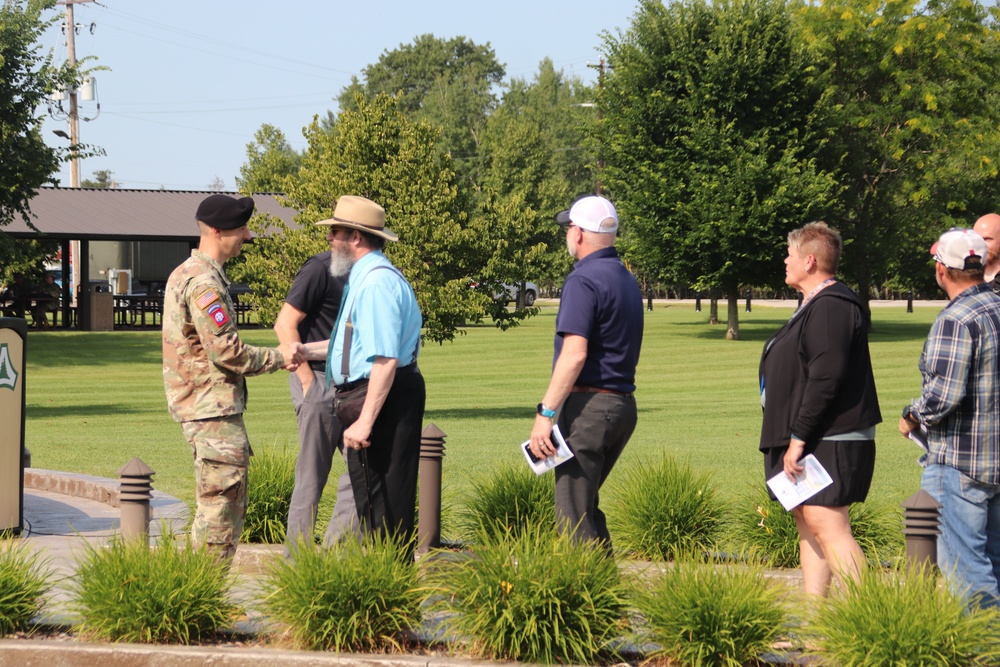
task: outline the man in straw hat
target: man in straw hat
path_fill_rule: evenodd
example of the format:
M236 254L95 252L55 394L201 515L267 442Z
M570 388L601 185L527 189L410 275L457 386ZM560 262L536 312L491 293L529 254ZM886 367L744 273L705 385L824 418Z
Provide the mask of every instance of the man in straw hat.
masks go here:
M920 486L940 503L940 531L937 541L937 563L955 592L969 596L969 603L989 607L1000 606L1000 441L1000 374L998 368L1000 345L1000 298L983 282L988 250L985 240L973 230L955 228L943 234L930 250L935 262L936 281L951 299L932 324L918 364L923 380L921 397L904 408L898 427L905 436L919 429L925 430L927 452Z
M426 398L424 381L416 365L419 349L422 318L412 287L383 254L384 242L399 240L385 225L385 210L374 202L359 196L340 196L332 218L316 223L329 228L327 235L331 250L330 271L333 276L348 275L342 305L330 341L306 344L308 359L326 359L327 383L335 387L335 411L344 428L343 439L359 519L365 531L383 530L409 538L413 531L421 430Z
M244 242L251 238L246 224L254 211L253 199L216 194L204 199L195 213L200 235L199 248L169 276L165 291L162 324L164 381L170 414L181 426L194 454L196 486L196 511L192 524L192 543L197 546L206 545L222 557L232 558L239 541L246 511L247 473L251 451L242 416L247 402L245 377L274 371L283 367L294 371L301 359L301 344L264 348L243 344L236 327L224 262L239 255Z

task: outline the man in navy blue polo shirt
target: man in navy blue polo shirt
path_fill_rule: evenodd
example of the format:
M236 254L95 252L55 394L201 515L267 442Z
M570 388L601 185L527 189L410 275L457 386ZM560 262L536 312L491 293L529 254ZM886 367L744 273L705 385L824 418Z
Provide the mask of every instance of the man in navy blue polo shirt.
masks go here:
M576 456L556 467L556 516L560 531L574 531L574 539L601 542L610 552L611 542L604 515L598 506L599 492L638 423L634 396L636 367L639 357L644 323L642 294L634 277L622 263L614 246L619 221L613 204L601 196L587 196L577 200L569 210L556 215L556 222L566 227L567 250L578 261L564 283L556 325L554 364L550 383L539 405L529 445L533 455L543 459L556 453L550 436L555 422Z

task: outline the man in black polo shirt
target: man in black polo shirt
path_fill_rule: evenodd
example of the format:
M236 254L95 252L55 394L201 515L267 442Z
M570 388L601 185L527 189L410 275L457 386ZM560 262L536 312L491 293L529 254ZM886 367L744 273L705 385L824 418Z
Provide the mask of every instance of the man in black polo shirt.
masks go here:
M551 437L554 420L576 456L556 467L556 517L561 531L574 531L575 540L600 541L610 552L611 542L604 515L598 506L599 491L636 427L635 374L642 340L644 311L641 291L633 275L623 265L614 246L618 224L615 207L601 196L588 196L577 200L570 209L557 215L556 221L566 227L567 250L578 261L564 283L556 324L554 365L548 389L538 407L529 447L534 455L543 459L556 453Z
M297 418L300 445L295 472L295 484L290 504L287 531L287 543L293 548L301 538L311 545L318 505L332 466L334 454L342 449L341 436L342 428L333 411L333 387L327 388L325 378L325 361L311 361L290 374L290 391ZM346 276L332 277L330 271L330 250L311 256L299 270L274 325L274 329L281 343L324 341L328 339L337 320ZM358 533L358 519L349 475L345 472L339 479L335 507L323 541L329 546L345 535Z

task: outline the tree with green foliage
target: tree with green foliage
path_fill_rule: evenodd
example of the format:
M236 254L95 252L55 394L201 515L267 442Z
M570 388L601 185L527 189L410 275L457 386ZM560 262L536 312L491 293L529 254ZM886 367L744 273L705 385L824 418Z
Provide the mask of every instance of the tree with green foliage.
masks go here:
M601 176L621 212L627 257L644 274L720 292L729 298L727 339L739 339L738 300L741 285L779 284L787 232L826 210L836 192L836 182L816 161L825 136L820 89L809 79L809 59L793 37L791 18L782 0L683 0L665 5L657 0L643 0L628 30L618 36L604 35L611 69L598 96L603 117L596 134L606 163Z
M325 229L315 227L314 222L331 217L338 196L348 194L365 196L386 208L386 225L399 236L399 242L387 244L385 252L413 286L424 317L424 337L437 343L452 339L466 321L480 321L487 311L491 299L470 288L470 278L483 262L482 249L494 246L499 240L495 230L470 228L457 206L457 192L449 159L435 151L438 130L425 122L411 122L400 109L398 99L381 93L369 101L359 95L352 109L340 112L332 128L324 128L317 117L305 132L308 143L299 172L287 179L286 197L288 204L299 212L296 218L299 229L291 229L276 221L253 221L258 238L244 253L246 258L233 277L251 285L262 320L272 321L300 265L308 256L325 248Z
M93 179L84 179L80 185L83 188L106 189L113 189L116 185L113 176L113 171L106 169L93 171Z
M254 134L254 141L247 146L247 161L240 169L240 176L236 178L237 187L240 192L248 195L254 193L283 193L286 189L287 179L295 175L302 163L302 156L290 146L281 130L269 124L265 124Z
M79 150L83 147L51 148L45 144L41 136L42 118L36 114L37 109L46 103L51 91L72 81L75 74L69 67L55 67L51 54L42 54L38 41L42 34L55 20L43 20L42 13L55 5L54 0L29 0L25 2L4 2L0 7L0 140L0 228L8 225L18 216L32 227L30 202L41 185L52 182L61 162L69 158L69 150ZM10 238L0 230L0 283L8 282L14 272L29 273L44 256L45 250L38 242L21 242ZM22 266L29 260L30 266Z
M828 106L836 129L827 147L827 160L845 187L827 221L839 228L845 239L843 270L867 303L874 288L884 284L934 287L928 281L926 247L951 225L969 226L976 217L1000 206L1000 184L997 161L1000 154L1000 92L995 84L1000 67L1000 36L997 6L987 7L974 0L882 0L873 3L860 0L827 0L799 4L795 16L827 91Z
M501 103L489 118L482 140L483 172L482 190L485 194L482 207L483 213L495 221L498 216L509 222L518 222L508 238L510 253L498 254L482 276L482 282L495 292L499 283L516 283L528 279L552 285L559 283L569 270L570 258L564 250L563 231L554 224L555 213L565 209L576 195L594 190L596 179L593 154L586 145L587 129L596 124L597 116L581 106L593 100L593 92L576 77L568 77L555 69L550 59L544 59L534 80L514 79L509 82Z
M399 110L412 121L425 121L441 129L436 144L439 150L450 154L461 179L476 183L481 135L491 111L496 107L497 101L493 89L503 81L505 71L489 44L479 45L462 36L447 39L425 34L417 37L409 44L402 44L393 50L383 52L378 61L364 68L362 80L352 76L352 81L341 93L338 99L340 110L354 110L358 93L370 101L378 94L399 95Z

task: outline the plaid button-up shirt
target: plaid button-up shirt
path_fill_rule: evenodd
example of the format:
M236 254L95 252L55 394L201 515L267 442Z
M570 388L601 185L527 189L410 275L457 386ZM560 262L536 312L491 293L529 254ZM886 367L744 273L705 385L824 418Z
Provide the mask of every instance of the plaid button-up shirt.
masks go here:
M1000 485L1000 342L1000 299L985 283L967 289L953 299L939 314L932 326L919 361L919 369L923 375L922 395L911 410L928 429L929 463L948 465L983 483Z

